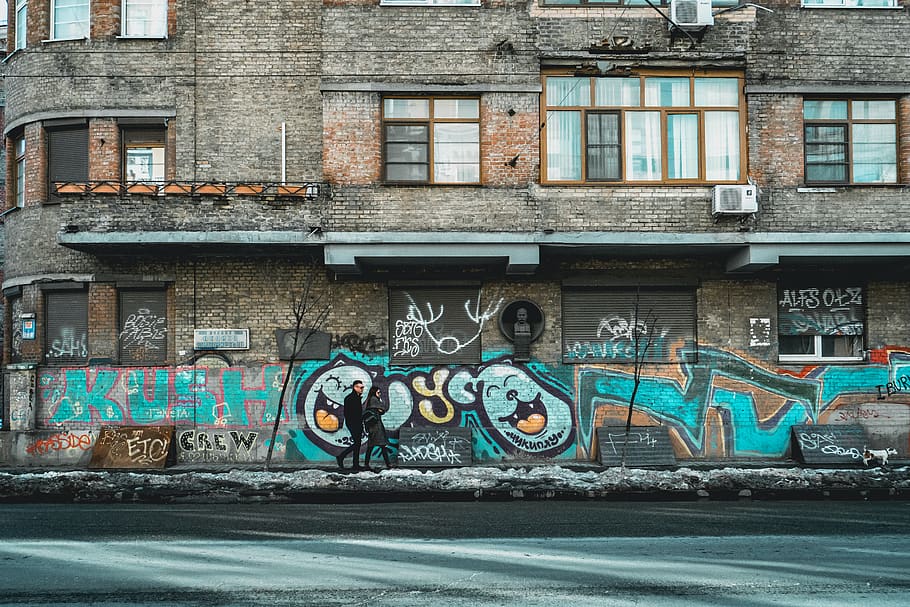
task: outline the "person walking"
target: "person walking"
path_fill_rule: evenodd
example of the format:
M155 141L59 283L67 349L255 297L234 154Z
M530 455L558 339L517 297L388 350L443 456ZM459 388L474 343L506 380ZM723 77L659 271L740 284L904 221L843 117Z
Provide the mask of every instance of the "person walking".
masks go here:
M360 380L355 380L352 385L352 391L345 398L343 402L343 408L344 422L351 435L352 444L335 457L339 468L345 469L344 459L348 454L353 452L353 461L352 470L357 471L362 469L359 462L360 454L360 445L362 440L363 424L362 405L361 396L364 390L364 383Z
M387 469L391 468L387 434L381 417L388 411L388 405L382 400L380 388L374 385L370 388L364 407L363 419L364 429L367 435L367 446L364 463L366 470L371 471L370 460L374 448L379 447Z

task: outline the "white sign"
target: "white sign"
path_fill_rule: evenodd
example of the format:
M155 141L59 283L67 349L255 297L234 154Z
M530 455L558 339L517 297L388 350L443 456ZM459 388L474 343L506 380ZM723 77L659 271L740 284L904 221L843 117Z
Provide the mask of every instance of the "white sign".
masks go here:
M249 349L249 329L194 329L194 350L244 350Z

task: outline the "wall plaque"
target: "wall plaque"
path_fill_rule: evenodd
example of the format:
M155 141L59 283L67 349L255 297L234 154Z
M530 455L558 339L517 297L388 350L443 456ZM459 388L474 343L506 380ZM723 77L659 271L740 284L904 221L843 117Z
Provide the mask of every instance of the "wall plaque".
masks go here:
M249 349L249 329L194 329L194 350L244 350Z

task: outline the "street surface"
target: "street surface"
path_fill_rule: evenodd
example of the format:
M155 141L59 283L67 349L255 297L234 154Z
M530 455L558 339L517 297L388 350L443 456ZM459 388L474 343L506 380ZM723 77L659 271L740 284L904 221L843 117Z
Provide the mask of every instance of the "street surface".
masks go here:
M481 605L562 606L645 605L651 606L718 605L737 607L790 606L910 606L910 502L616 502L515 501L430 503L250 505L0 505L0 605L91 605L118 606L253 605L470 606Z

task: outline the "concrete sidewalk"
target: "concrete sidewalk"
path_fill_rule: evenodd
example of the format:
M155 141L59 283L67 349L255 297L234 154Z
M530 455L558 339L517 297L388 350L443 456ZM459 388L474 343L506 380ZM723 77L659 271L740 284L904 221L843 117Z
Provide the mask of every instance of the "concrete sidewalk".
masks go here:
M690 462L671 469L609 468L589 463L500 465L441 469L398 468L386 471L354 473L327 466L307 467L278 464L266 473L263 465L182 464L157 471L127 471L13 468L0 471L0 502L241 503L430 501L453 500L614 500L859 499L910 499L910 469L905 462L895 462L890 468L810 468L779 460L772 462L740 462L735 466L722 463Z

